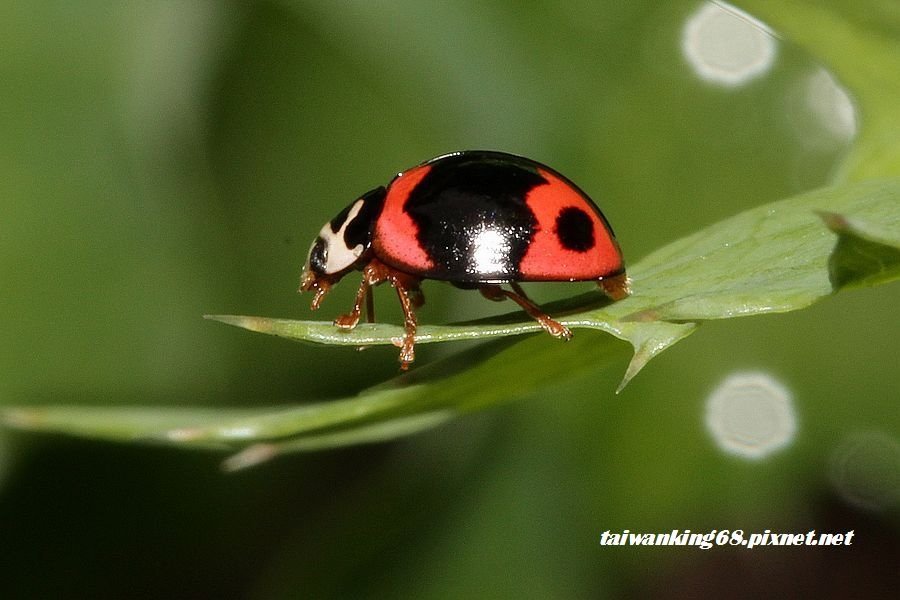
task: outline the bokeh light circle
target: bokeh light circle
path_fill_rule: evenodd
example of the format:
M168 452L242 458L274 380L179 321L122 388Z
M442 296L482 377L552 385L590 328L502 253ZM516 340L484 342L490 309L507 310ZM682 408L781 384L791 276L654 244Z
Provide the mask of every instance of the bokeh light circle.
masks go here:
M735 87L746 83L768 71L774 62L777 52L777 42L771 32L763 23L734 7L723 3L708 3L703 5L687 19L682 32L682 51L687 61L699 77L707 81L728 87Z
M709 396L706 403L705 420L707 428L717 445L726 453L754 460L761 459L787 446L794 438L797 428L797 422L790 392L769 374L760 372L735 373L727 377Z
M885 432L876 431L850 434L840 443L831 456L829 474L832 485L841 497L850 504L871 510L881 510L900 502L900 441Z

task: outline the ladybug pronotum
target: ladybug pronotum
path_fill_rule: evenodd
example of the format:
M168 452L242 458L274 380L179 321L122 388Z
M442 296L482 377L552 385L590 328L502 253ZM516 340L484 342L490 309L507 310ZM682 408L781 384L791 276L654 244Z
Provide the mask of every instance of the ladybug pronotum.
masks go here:
M364 303L370 323L375 317L370 287L387 282L396 290L405 318L405 336L400 346L399 362L404 370L413 362L416 321L415 310L425 302L419 285L423 279L443 280L463 289L478 289L486 298L498 301L509 297L554 337L572 338L569 329L543 312L524 292L518 282L541 281L595 281L613 301L626 297L629 292L622 255L610 225L594 202L572 182L552 169L530 159L495 151L463 151L440 156L398 174L387 186L377 188L359 197L322 228L312 245L302 275L300 290L316 292L310 306L315 311L330 287L352 270L362 270L362 280L352 310L333 321L338 328L349 330L357 326Z

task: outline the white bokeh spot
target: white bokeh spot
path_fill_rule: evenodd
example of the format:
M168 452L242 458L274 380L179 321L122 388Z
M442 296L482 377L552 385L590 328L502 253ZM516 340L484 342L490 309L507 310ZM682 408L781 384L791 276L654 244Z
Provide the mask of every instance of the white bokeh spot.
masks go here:
M845 89L841 87L830 73L823 69L819 69L809 77L806 83L806 101L809 108L828 132L840 140L847 141L853 138L857 132L857 126L856 111L853 103Z
M886 432L875 431L852 434L846 437L832 453L829 472L831 483L843 499L849 503L870 510L882 510L900 503L900 441Z
M698 76L707 81L729 87L736 87L764 74L771 68L777 53L777 43L770 29L763 23L744 12L727 4L717 2L704 4L687 19L682 32L682 51L686 59Z
M735 373L727 377L709 396L706 403L705 420L707 428L715 442L724 452L749 459L761 459L790 444L798 428L790 391L767 373L748 372L744 373Z

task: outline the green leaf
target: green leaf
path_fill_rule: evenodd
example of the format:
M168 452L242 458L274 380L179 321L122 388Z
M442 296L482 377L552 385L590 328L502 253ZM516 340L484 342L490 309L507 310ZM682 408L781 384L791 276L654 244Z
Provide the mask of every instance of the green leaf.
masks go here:
M851 90L863 119L858 138L842 169L846 178L858 180L871 177L899 176L900 170L900 112L897 101L900 94L900 14L896 0L861 0L850 3L822 2L818 0L799 0L792 2L772 2L768 0L738 0L739 5L765 21L779 33L801 46L826 65Z
M403 328L397 325L382 323L358 325L353 331L338 330L331 322L306 321L248 316L222 315L207 315L206 318L249 330L303 342L360 347L380 345L398 345L404 334ZM620 390L652 357L692 332L695 326L688 323L671 323L662 321L640 322L616 319L608 306L606 311L599 309L579 312L558 320L571 328L586 328L604 331L632 344L634 355L621 385ZM416 338L418 344L504 337L542 332L541 326L532 320L523 321L523 314L519 312L467 324L453 325L423 325L418 328ZM567 301L545 305L548 312L557 316L565 314L564 307L609 304L598 291Z
M819 214L830 229L838 235L838 241L834 251L829 258L829 274L832 285L837 289L877 285L900 278L900 237L897 232L882 227L880 223L847 217L836 213L823 212Z
M586 332L571 341L572 353L563 360L548 360L547 348L560 345L546 335L532 336L518 344L511 339L497 339L401 375L354 398L300 406L221 411L217 417L215 409L191 409L164 407L74 407L60 406L4 409L0 414L0 420L8 426L24 430L54 432L108 440L165 444L196 449L247 448L222 466L231 471L287 451L320 449L383 440L420 431L455 417L527 395L575 374L624 364L628 357L625 345L606 335ZM610 372L606 379L611 388L615 376Z
M826 210L852 216L854 223L877 223L886 239L900 231L900 190L897 179L874 181L818 190L787 200L754 208L673 243L647 257L635 271L635 278L648 279L642 290L654 305L638 314L643 317L673 320L703 320L797 310L834 291L826 266L836 241L822 226L817 213Z
M578 333L566 345L540 332L540 327L520 313L455 326L425 325L420 329L419 344L483 338L490 341L429 365L422 365L351 398L298 406L244 409L148 407L45 407L4 409L0 416L7 426L25 430L58 432L108 440L160 443L192 448L241 450L223 465L228 470L243 468L285 452L318 449L384 440L421 431L462 415L530 394L579 373L592 372L612 392L615 379L614 368L627 360L626 346L605 333L630 343L634 352L621 387L654 356L694 331L699 321L799 309L844 287L881 284L897 278L900 241L900 178L823 189L747 211L659 249L630 268L633 295L611 304L597 292L545 307ZM339 331L328 323L254 317L215 316L218 321L255 331L310 343L361 346L393 344L403 333L399 326L387 324L364 324L352 332ZM520 341L510 336L536 333Z

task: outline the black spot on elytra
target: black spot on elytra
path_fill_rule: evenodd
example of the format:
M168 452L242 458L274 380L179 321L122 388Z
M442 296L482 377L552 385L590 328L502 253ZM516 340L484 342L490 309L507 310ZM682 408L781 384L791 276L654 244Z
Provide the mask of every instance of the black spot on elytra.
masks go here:
M430 170L410 194L403 207L417 225L417 240L437 267L430 277L460 281L477 281L518 278L520 264L535 233L537 221L526 201L527 193L536 186L547 183L531 161L500 153L482 152L469 152L442 158L430 164ZM484 236L479 245L479 234L489 229L493 233L488 237L492 242L489 248L484 248Z
M563 247L578 252L585 252L594 247L595 242L593 221L585 211L577 207L571 206L561 210L556 219L555 232Z

